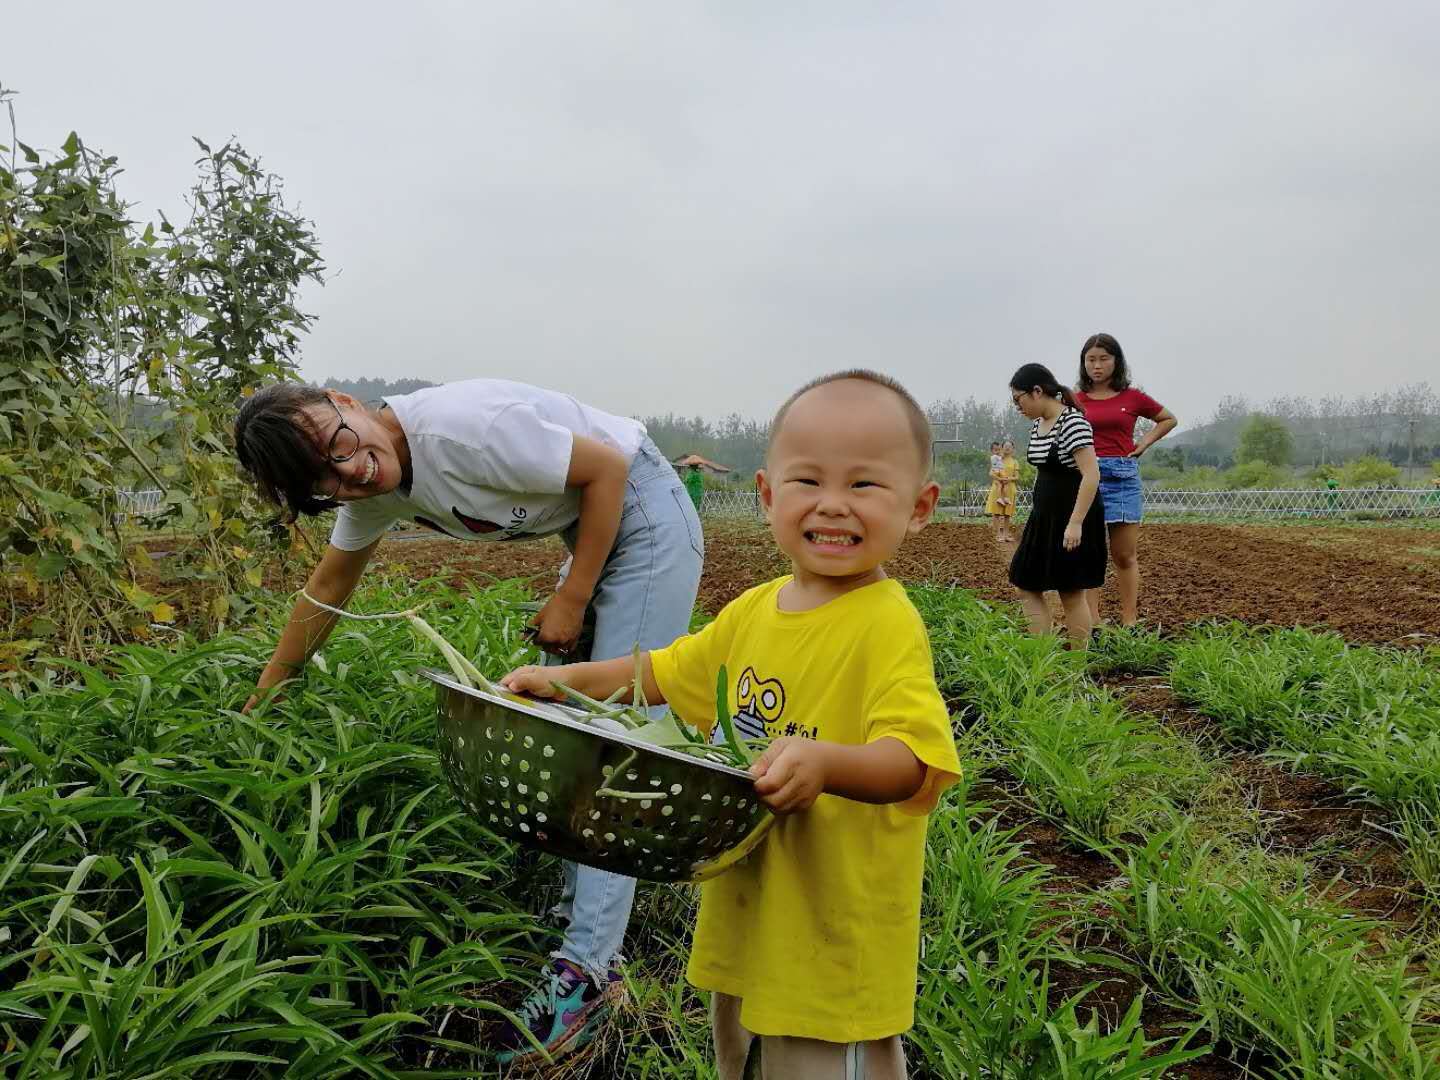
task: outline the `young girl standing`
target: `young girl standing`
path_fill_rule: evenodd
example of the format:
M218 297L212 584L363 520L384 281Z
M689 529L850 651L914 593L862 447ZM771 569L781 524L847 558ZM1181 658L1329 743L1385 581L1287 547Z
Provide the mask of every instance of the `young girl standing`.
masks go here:
M1077 400L1093 430L1100 473L1100 492L1105 511L1110 557L1115 567L1121 606L1120 625L1131 626L1137 621L1139 578L1137 545L1142 509L1139 457L1178 425L1173 414L1150 396L1131 386L1126 358L1116 338L1100 332L1087 339L1082 347ZM1100 622L1100 588L1092 589L1087 597L1093 622ZM1133 435L1138 417L1154 420L1154 427L1137 443Z

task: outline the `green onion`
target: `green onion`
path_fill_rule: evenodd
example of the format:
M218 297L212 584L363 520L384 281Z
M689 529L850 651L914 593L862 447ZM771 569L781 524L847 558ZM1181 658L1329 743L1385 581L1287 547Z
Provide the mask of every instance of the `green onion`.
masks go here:
M716 695L717 720L721 727L725 742L738 768L746 768L756 756L737 736L732 720L728 704L728 675L726 667L722 663L717 674Z

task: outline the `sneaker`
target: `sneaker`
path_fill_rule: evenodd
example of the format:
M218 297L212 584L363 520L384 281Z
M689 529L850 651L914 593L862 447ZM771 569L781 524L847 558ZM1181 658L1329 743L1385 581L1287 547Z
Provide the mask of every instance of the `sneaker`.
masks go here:
M623 985L618 971L610 970L604 988L597 985L569 960L556 958L545 973L543 982L522 1004L517 1014L524 1027L553 1059L590 1043L609 1006L620 995ZM497 1059L501 1064L543 1058L541 1054L519 1028L511 1025L499 1037Z

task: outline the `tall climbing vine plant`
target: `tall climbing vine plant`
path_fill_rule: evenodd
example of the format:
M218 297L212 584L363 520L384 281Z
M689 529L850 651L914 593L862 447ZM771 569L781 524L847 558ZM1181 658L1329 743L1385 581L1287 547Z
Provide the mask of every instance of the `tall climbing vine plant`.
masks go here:
M268 564L304 535L270 527L272 517L235 472L230 423L239 401L265 382L297 378L299 345L312 318L298 307L301 285L324 278L313 225L286 205L280 181L239 145L200 146L199 171L184 224L137 225L116 191L117 159L94 151L72 132L55 153L45 153L17 138L13 93L0 89L11 138L0 146L0 567L8 583L0 644L0 675L37 650L82 655L101 641L146 635L177 618L222 624L248 608L247 592L259 587ZM135 487L161 491L159 511L140 519L123 517L115 491ZM166 573L158 577L144 541L157 533L166 536Z

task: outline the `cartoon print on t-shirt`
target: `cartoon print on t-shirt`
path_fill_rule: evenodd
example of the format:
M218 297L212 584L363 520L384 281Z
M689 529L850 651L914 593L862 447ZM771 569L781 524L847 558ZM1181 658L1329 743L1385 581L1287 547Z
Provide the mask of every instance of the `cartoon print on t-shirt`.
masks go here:
M785 688L779 679L762 679L752 667L746 666L736 685L735 698L737 708L731 719L740 737L751 739L783 735L818 738L818 727L807 728L793 721L782 727L780 723L787 704ZM717 723L714 735L718 739L724 739Z

